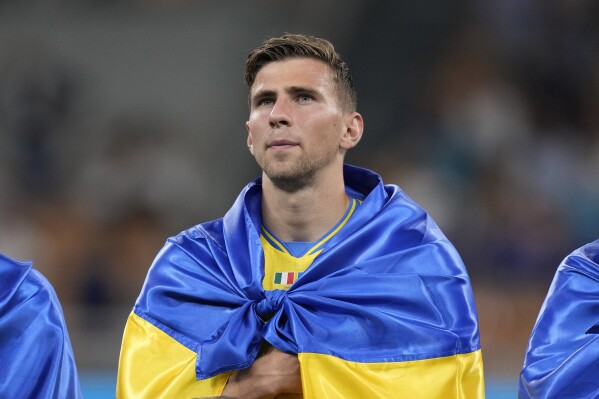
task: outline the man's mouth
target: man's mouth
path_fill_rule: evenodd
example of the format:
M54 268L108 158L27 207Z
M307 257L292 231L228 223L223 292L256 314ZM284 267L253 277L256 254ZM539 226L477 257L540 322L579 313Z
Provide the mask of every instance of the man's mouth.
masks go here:
M280 149L285 149L294 147L298 145L296 142L288 140L277 140L270 142L267 146L267 148Z

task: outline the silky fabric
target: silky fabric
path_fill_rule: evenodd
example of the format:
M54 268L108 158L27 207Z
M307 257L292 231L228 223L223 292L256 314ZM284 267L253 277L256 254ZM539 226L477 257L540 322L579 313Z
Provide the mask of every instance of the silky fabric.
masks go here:
M302 353L298 355L301 371L303 394L280 394L276 399L304 398L308 399L367 398L394 398L399 391L404 398L451 399L484 398L483 368L481 350L469 353L422 360L402 362L350 362L333 356L314 353ZM156 327L132 313L129 317L125 330L117 380L117 398L196 398L217 396L222 393L230 373L223 373L208 379L196 380L195 361L197 354L184 346Z
M224 218L196 226L168 240L153 264L133 312L197 354L196 371L197 379L206 379L228 371L249 367L256 358L263 339L283 352L324 354L355 362L399 362L427 359L473 352L480 349L477 319L469 278L457 252L427 213L406 196L398 186L384 185L379 176L367 170L344 165L345 185L365 195L364 201L344 227L326 243L323 251L288 291L265 291L262 286L263 272L263 253L260 241L261 221L261 180L257 179L245 188Z
M42 274L32 268L32 262L19 262L0 254L0 398L81 398L82 396L73 354L61 307L52 286Z
M599 239L575 251L565 258L558 268L533 330L529 341L522 371L520 377L519 398L599 398L599 321Z
M122 351L119 363L119 377L117 381L116 398L154 398L161 397L184 398L195 398L208 397L222 393L229 376L227 372L201 382L197 384L195 372L195 365L197 354L171 338L164 332L132 313L127 322L122 345L126 350ZM133 363L134 367L125 367Z
M344 361L333 356L309 353L301 353L299 357L301 368L303 394L305 398L409 398L428 398L450 399L465 398L480 399L485 397L484 386L481 379L482 373L482 355L480 350L469 353L445 357L403 362L395 362L369 363Z

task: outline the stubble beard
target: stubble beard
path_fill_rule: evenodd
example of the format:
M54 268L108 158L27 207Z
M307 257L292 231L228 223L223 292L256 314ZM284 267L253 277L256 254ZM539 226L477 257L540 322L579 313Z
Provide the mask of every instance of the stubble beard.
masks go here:
M305 159L302 159L291 166L286 168L278 167L267 162L263 167L263 170L267 177L270 179L274 186L286 192L292 193L311 186L314 180L316 173L319 168L317 166Z
M319 159L315 160L309 160L305 155L291 165L277 165L277 161L264 161L259 163L263 171L275 187L286 192L291 193L310 187L314 182L318 171L331 164L334 160L336 152L332 152Z

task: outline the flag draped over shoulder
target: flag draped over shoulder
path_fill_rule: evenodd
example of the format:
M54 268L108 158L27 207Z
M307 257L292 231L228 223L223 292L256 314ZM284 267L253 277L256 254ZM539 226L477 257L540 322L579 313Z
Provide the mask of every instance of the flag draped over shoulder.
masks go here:
M245 188L224 218L194 227L169 240L152 266L133 312L197 353L196 373L197 379L205 379L227 371L246 368L255 360L263 339L282 351L292 353L317 353L355 362L397 362L427 359L473 352L480 349L476 312L469 280L464 266L456 251L429 216L396 186L383 184L379 176L367 170L346 165L344 169L345 184L367 196L343 229L327 242L323 251L288 291L262 289L263 255L260 241L261 217L261 181L257 179Z
M575 251L564 259L558 268L530 338L520 380L519 398L599 398L599 239Z
M19 262L0 254L0 398L81 398L82 396L73 354L61 307L53 288L43 275L32 268L32 262Z

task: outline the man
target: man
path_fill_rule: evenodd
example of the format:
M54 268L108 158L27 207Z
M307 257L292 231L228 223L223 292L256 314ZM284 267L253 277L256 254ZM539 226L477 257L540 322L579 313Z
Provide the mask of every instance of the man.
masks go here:
M557 270L531 335L520 379L519 398L599 398L599 381L598 377L599 363L599 239L578 249L565 258Z
M363 118L356 111L356 94L348 68L328 41L308 36L290 34L268 40L247 57L245 78L250 90L247 146L263 171L262 177L247 185L224 218L198 225L169 240L152 265L143 289L125 328L116 390L119 397L195 397L221 395L243 398L303 397L308 398L439 397L484 397L483 376L476 312L468 276L458 254L427 214L395 186L384 186L379 176L370 171L343 164L345 152L358 144L363 132Z
M73 354L61 307L53 288L44 276L32 268L32 262L19 262L0 254L0 398L81 398L82 396Z

